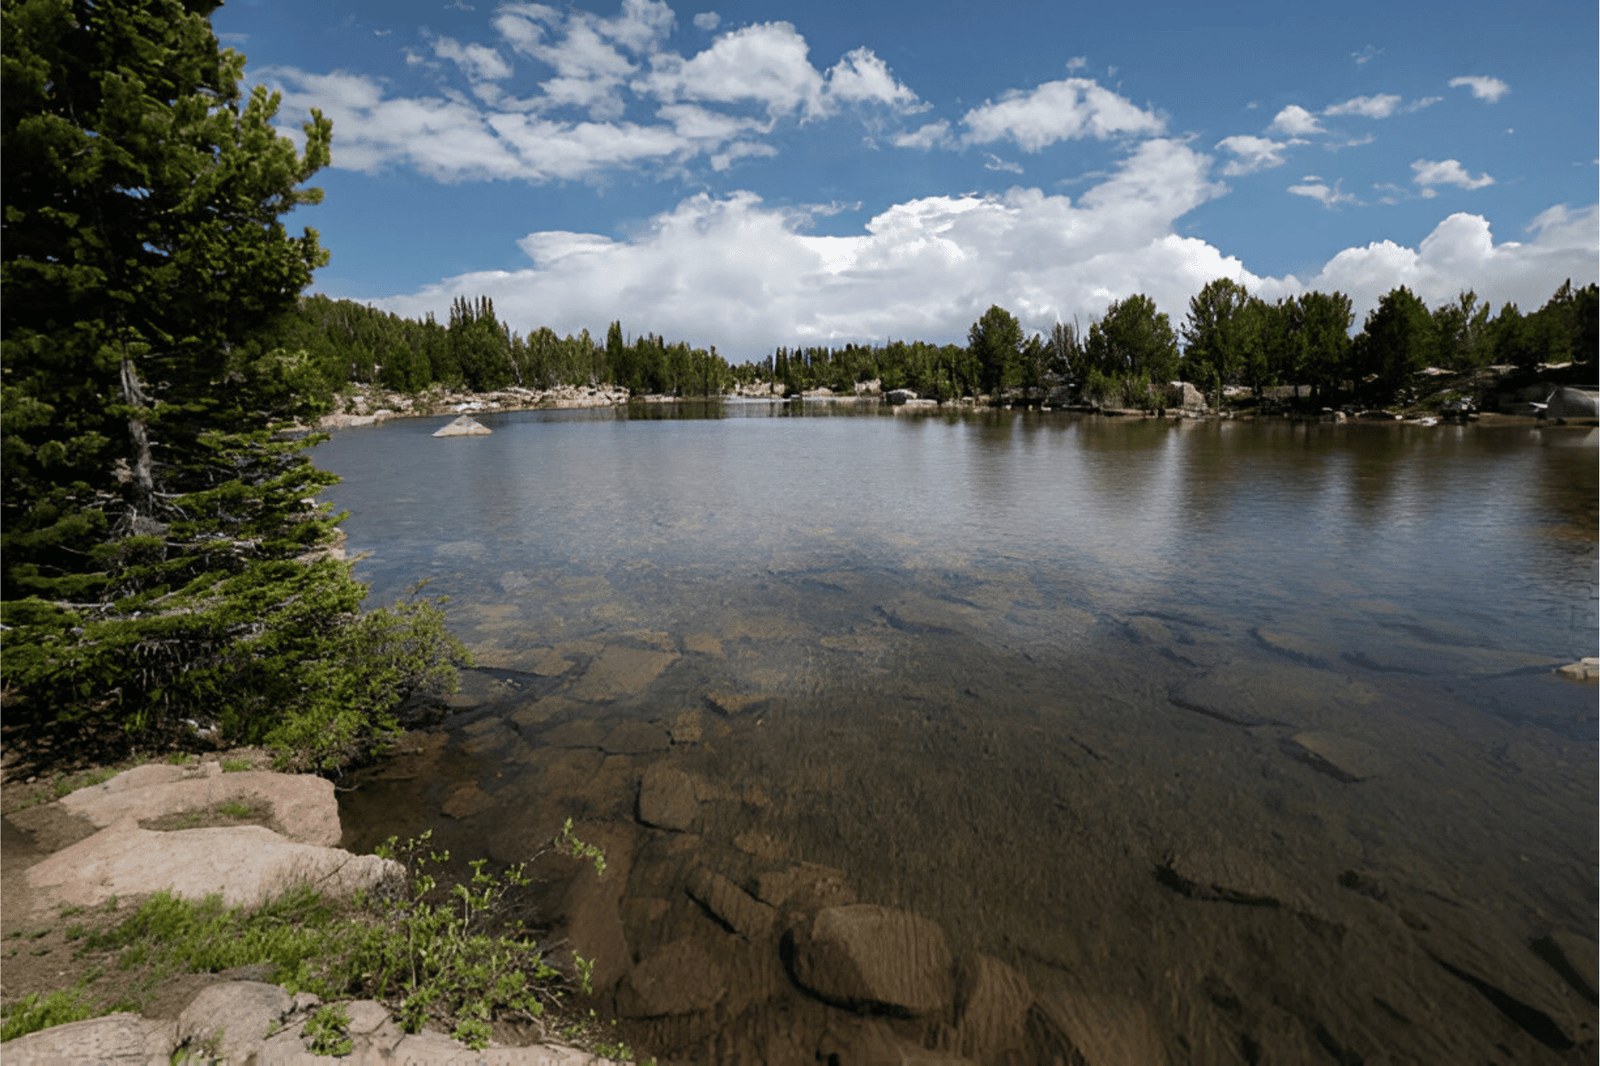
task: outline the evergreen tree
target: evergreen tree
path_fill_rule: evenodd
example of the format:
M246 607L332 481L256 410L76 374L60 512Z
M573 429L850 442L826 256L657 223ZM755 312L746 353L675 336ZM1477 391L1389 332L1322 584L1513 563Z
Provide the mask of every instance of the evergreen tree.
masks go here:
M1402 285L1384 295L1366 320L1357 348L1358 389L1364 385L1376 400L1385 402L1395 396L1410 380L1413 372L1431 364L1436 348L1436 333L1433 319L1423 302Z
M42 721L83 716L137 728L185 717L214 722L236 739L269 740L327 757L371 729L439 648L457 647L438 631L383 613L355 625L352 615L364 592L345 564L322 551L338 519L311 499L335 477L313 469L300 444L271 441L273 418L313 413L318 375L306 353L258 352L251 337L288 309L325 256L312 229L290 237L278 217L321 194L299 185L328 160L331 125L314 111L303 155L271 126L278 99L259 88L246 99L237 88L245 57L220 49L207 19L216 0L4 0L0 60L0 160L4 181L1 407L3 411L3 600L7 714Z
M977 365L979 377L978 385L982 390L998 399L1005 388L1015 384L1023 341L1022 330L1016 318L1003 308L993 304L969 330L968 349Z

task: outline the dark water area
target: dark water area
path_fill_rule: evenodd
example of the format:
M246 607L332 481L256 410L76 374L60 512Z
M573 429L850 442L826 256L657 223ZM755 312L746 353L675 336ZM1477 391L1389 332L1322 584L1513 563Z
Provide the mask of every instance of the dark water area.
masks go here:
M603 880L569 870L543 888L637 1046L671 1061L866 1061L907 1050L983 1062L1594 1062L1597 863L1596 689L1551 672L1597 649L1597 438L1592 428L1128 421L1055 412L899 413L847 404L725 404L483 415L490 437L431 439L443 418L340 431L315 457L345 479L330 491L377 606L424 578L479 661L444 728L358 776L342 807L352 847L430 828L457 854L526 859L569 817L613 859ZM941 1006L911 1009L820 990L807 975L806 931L822 908L856 901L937 922L954 963Z

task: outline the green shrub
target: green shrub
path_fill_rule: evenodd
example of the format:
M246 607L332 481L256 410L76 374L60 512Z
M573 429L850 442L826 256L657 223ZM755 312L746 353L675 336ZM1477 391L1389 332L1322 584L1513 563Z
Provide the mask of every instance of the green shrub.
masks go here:
M325 1056L347 1056L354 1048L353 1040L348 1033L350 1018L345 1006L336 1004L320 1007L306 1022L305 1034L310 1040L310 1049L313 1054Z
M98 1013L78 990L53 992L43 997L36 993L30 994L5 1010L4 1022L0 1026L0 1042L9 1041L36 1031L93 1017Z

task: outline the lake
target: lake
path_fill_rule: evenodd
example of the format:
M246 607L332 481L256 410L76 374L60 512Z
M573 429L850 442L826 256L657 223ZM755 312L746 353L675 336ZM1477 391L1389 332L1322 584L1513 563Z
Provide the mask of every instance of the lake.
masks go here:
M341 431L313 455L345 480L331 489L372 607L391 602L423 578L477 658L451 719L353 780L341 799L348 847L433 828L457 858L527 859L569 818L611 858L605 878L555 863L533 901L595 965L601 1000L641 1051L687 1062L864 1061L913 1046L981 1062L1594 1062L1597 880L1596 689L1552 671L1597 649L1597 439L1593 428L1130 420L1035 410L914 413L846 403L727 403L481 414L492 436L433 440L442 417ZM890 991L848 991L872 976L817 974L817 914L850 903L877 905L943 935L936 966L880 976ZM917 981L934 988L930 1007L894 998Z

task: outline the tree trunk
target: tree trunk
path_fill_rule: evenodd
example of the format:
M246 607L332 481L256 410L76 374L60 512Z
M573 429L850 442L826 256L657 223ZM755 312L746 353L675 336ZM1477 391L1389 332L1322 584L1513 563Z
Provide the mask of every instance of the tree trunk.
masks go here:
M129 417L128 428L133 453L132 476L129 491L129 512L118 522L117 529L123 536L157 535L164 533L166 526L156 520L152 454L145 423L140 417ZM148 402L131 359L124 358L121 363L121 384L124 402L134 408L145 408Z

